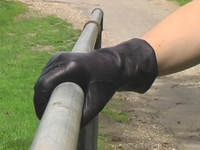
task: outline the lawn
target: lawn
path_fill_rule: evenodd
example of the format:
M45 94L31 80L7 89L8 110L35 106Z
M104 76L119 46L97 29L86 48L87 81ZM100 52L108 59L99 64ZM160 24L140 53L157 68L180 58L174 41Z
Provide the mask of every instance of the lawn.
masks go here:
M193 0L175 0L173 1L177 1L181 6L184 5L189 2Z
M27 150L30 146L39 122L35 115L33 104L33 86L46 62L50 59L53 54L58 51L70 51L80 35L80 31L74 30L71 24L54 16L43 16L35 12L29 12L27 6L19 2L0 0L0 53L1 51L0 60L0 108L0 116L1 120L0 125L0 150Z

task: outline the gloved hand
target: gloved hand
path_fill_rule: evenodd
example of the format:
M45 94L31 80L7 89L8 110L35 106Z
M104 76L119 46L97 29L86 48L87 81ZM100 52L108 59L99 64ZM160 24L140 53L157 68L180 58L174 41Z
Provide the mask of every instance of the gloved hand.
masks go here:
M40 120L48 102L52 92L57 85L64 82L73 82L79 85L83 90L85 94L85 100L81 126L85 126L87 124L101 111L117 90L120 91L134 91L139 93L143 93L147 91L150 87L154 81L158 74L157 63L156 57L153 49L146 41L139 39L133 39L113 47L107 48L102 49L88 53L70 53L64 52L58 53L52 57L45 67L41 75L35 85L34 104L37 116Z

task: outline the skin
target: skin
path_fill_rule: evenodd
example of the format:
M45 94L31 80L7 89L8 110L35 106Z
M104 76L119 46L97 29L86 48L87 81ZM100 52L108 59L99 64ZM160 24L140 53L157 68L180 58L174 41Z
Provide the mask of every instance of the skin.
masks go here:
M180 8L163 20L151 30L145 34L142 38L148 42L154 49L156 54L158 64L159 76L175 73L191 67L196 65L200 63L200 0L195 0Z

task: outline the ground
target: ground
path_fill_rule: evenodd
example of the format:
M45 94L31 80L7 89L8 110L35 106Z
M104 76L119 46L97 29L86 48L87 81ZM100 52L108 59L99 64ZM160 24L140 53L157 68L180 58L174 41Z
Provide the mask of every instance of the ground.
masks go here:
M155 82L150 90L145 94L141 95L131 92L126 92L118 93L114 96L117 98L123 103L124 107L118 107L119 111L127 111L130 115L130 120L127 124L107 119L104 116L100 115L101 132L106 133L106 136L109 136L108 141L114 149L135 150L181 150L188 149L199 150L200 134L200 118L198 117L200 113L199 106L200 102L198 102L199 96L200 81L199 72L199 66L193 68L183 72L169 76L158 78ZM46 1L38 0L19 0L29 4L32 9L40 11L44 14L54 14L61 18L73 23L75 28L82 29L91 12L94 8L99 7L103 10L105 14L104 21L103 46L111 46L128 39L135 37L140 37L162 19L178 8L179 6L173 2L162 0L119 0L115 2L115 0L103 0L99 1L95 0L87 0L83 1L77 0L50 0Z

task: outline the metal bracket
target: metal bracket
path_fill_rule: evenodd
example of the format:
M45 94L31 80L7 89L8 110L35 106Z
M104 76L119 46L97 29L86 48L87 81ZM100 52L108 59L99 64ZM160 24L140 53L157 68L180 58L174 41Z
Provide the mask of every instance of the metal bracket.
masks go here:
M102 31L101 26L97 21L93 20L90 20L86 22L83 28L83 31L87 25L91 23L93 23L97 25L98 29L98 34Z

